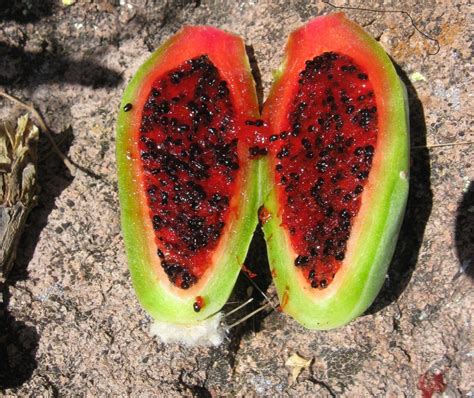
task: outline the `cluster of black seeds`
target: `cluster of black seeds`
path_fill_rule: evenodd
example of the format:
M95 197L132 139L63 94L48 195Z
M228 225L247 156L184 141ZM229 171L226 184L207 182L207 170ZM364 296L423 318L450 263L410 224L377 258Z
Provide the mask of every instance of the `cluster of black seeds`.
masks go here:
M214 247L222 233L229 204L229 197L240 165L237 153L238 141L234 124L234 111L227 82L222 80L217 69L207 56L203 55L187 62L157 79L154 83L143 109L139 145L143 168L145 172L146 191L152 224L162 250L158 253L164 270L172 282L185 290L198 281L199 270L195 272L195 264L209 263L208 253Z
M293 245L299 254L295 260L295 266L301 268L314 288L325 288L330 284L345 255L353 221L359 210L360 198L369 175L375 150L377 135L377 110L375 97L368 75L349 57L332 52L327 52L306 62L306 66L299 76L299 88L288 117L288 128L268 138L274 147L277 161L275 168L278 182L285 198L283 220L290 233Z

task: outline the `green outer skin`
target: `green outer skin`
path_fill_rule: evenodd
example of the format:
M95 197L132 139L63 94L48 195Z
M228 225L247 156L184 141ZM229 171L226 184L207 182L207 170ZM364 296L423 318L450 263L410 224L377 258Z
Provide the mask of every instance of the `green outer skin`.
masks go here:
M142 188L133 172L132 160L126 155L134 144L129 132L131 119L128 113L122 111L125 104L132 103L143 79L150 73L163 56L166 49L174 43L177 35L162 45L139 69L125 90L121 104L117 123L116 152L122 228L133 285L141 305L154 319L175 324L193 325L217 313L227 301L234 286L249 247L257 222L257 209L261 202L258 188L260 177L259 162L248 162L248 168L240 170L247 176L239 193L241 197L236 218L228 231L229 239L224 255L220 258L208 280L200 290L190 295L186 290L169 289L170 282L159 280L156 271L146 258L156 255L156 247L149 247L143 233L145 225L151 221L137 216L141 210L138 201L138 191ZM204 297L205 305L199 313L193 310L193 304L197 295ZM241 60L251 74L249 61L246 56Z
M272 216L263 226L268 249L270 266L275 272L274 280L283 310L305 327L311 329L325 330L343 326L364 312L371 304L382 287L388 267L394 252L405 209L408 194L409 142L408 112L405 87L399 78L389 58L383 49L375 40L360 29L360 33L373 50L374 56L383 62L391 89L384 99L391 104L389 115L388 132L390 144L383 154L383 161L380 167L380 174L384 178L377 182L377 189L372 191L370 199L371 207L364 208L364 194L360 211L353 223L361 225L360 233L351 251L353 256L350 266L343 265L345 273L337 290L327 296L315 298L314 289L302 285L298 269L294 265L295 257L289 237L281 226L282 220L278 215L279 208L276 190L273 183L274 173L269 164L264 168L268 173L265 177L267 195L264 200L264 206ZM271 94L275 95L278 82L284 77L285 67L287 63L286 58L274 76L275 80ZM349 242L348 254L352 239Z

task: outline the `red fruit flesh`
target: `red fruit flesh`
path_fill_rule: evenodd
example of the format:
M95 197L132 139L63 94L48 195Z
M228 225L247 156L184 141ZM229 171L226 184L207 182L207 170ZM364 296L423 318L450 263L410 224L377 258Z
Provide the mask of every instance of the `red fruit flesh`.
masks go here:
M289 232L293 247L298 255L294 265L300 268L309 284L314 288L326 288L332 281L344 258L353 220L360 208L360 196L370 171L377 139L377 107L369 75L348 56L332 52L326 52L306 62L306 68L300 72L298 84L286 122L287 128L278 135L272 135L270 139L274 156L279 199L281 204L283 225Z
M237 149L238 142L234 109L227 84L206 55L192 59L156 78L147 97L141 119L139 148L144 175L145 189L161 265L172 283L185 290L196 283L212 262L211 257L221 235L231 210L230 201L236 191L236 178L239 168Z

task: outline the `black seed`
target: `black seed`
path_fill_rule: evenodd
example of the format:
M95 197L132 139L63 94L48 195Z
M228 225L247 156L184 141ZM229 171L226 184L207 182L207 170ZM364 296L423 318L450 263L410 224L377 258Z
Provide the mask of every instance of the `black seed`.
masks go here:
M346 72L352 72L356 71L356 67L354 65L350 65L346 66L345 65L341 67L341 71Z
M308 151L305 156L310 159L314 157L314 152L310 151Z
M348 202L352 199L352 195L349 193L347 194L345 194L343 198L343 202Z
M342 252L338 252L335 257L336 260L340 261L344 260L345 256L346 255Z
M311 270L310 271L308 277L309 275L309 279L314 279L315 275L315 270L313 269Z
M316 168L317 168L319 172L324 173L327 169L329 167L327 163L325 161L321 161L317 163Z
M281 164L277 164L275 167L276 171L280 172L283 168L283 165Z
M301 141L302 144L305 149L308 150L312 148L312 146L308 138L303 138Z
M155 185L151 185L147 190L148 194L152 196L154 196L156 194L157 188Z
M323 279L323 280L320 281L320 287L324 289L325 288L327 287L327 281Z
M193 304L193 308L195 312L199 312L201 309L200 305L196 302Z
M144 152L142 151L140 155L142 159L142 160L146 160L151 158L152 156L153 155L149 152Z
M324 183L324 179L321 177L319 177L315 185L311 188L310 192L313 197L315 197L317 196L319 191Z
M290 153L288 148L287 147L283 147L277 154L277 158L281 159L288 156Z
M351 214L350 213L347 209L343 209L340 213L340 217L344 218L345 219L349 219L351 218Z
M154 230L157 230L161 228L162 226L163 221L158 215L154 215L152 219L152 222Z
M182 76L182 72L174 72L170 74L170 79L173 84L178 84L180 81Z
M272 142L276 141L278 139L278 135L272 135L269 137L269 141Z
M317 128L313 125L309 125L311 126L308 126L307 131L310 132L314 132L316 129Z
M157 249L157 254L160 259L164 259L164 257L165 257L163 252L161 251L163 250Z
M126 112L130 111L132 109L132 105L131 103L127 103L123 108L123 111Z
M357 177L359 180L363 180L367 178L369 174L369 172L367 171L360 171L362 172L358 173Z
M364 73L360 73L357 75L360 80L366 80L368 79L368 75Z
M251 156L255 156L259 154L259 152L260 148L258 146L254 146L254 147L249 148L249 152Z
M260 119L256 119L258 120L255 120L255 126L260 127L264 125L264 121Z
M295 266L300 266L304 265L308 263L309 259L307 256L298 255L296 259L295 260Z
M360 127L365 128L367 127L374 117L374 116L370 109L363 109L358 112L358 113L356 117L354 118L356 123L359 124Z
M317 288L318 286L318 282L316 280L312 280L311 283L311 287L313 288Z
M299 179L299 175L295 173L290 173L290 177L296 181L300 180Z
M227 87L227 83L226 81L222 81L219 83L218 90L218 94L222 97L226 97L228 96L230 92L228 88Z
M365 155L368 156L373 156L374 152L374 147L371 145L365 147Z
M320 151L319 156L322 157L327 157L329 155L329 151L327 149L323 149L325 150Z
M354 106L350 105L347 107L346 108L346 113L348 114L352 114L354 112L355 108Z
M158 105L158 109L157 109L159 113L164 114L168 113L170 111L170 107L168 101L164 101Z
M360 195L358 194L362 193L363 189L363 186L361 185L357 185L354 190L354 194L356 195Z
M281 139L285 139L288 135L288 132L284 131L280 133L280 137Z
M325 216L330 217L331 217L334 212L334 208L332 206L328 206L330 207L326 208L324 212Z

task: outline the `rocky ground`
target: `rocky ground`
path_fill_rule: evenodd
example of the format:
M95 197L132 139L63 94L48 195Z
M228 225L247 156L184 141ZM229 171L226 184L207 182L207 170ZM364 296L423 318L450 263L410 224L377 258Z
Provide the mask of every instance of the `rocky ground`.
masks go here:
M135 70L159 44L185 24L210 24L241 34L253 49L261 77L264 96L268 92L272 70L278 66L287 35L311 17L336 11L324 2L288 1L246 1L242 2L121 0L117 1L77 1L68 7L58 0L18 0L0 9L0 88L35 105L44 116L62 149L81 168L72 175L43 139L40 144L39 176L41 188L39 204L31 214L19 250L14 273L3 288L3 312L0 327L0 386L6 395L31 396L83 395L230 396L422 396L419 387L435 376L446 384L445 396L474 396L472 335L474 187L472 116L472 8L469 1L378 1L335 3L377 9L399 9L409 12L421 30L436 40L438 44L415 30L407 14L344 10L381 42L393 59L408 88L410 104L412 176L407 214L387 281L375 304L365 315L342 329L326 332L309 332L278 311L266 311L232 330L227 341L219 348L184 348L162 345L149 335L150 320L140 308L132 290L120 232L114 150L114 126L121 93ZM253 294L256 307L265 302L258 290L242 275L227 311ZM286 360L295 353L311 361L294 382ZM250 260L254 269L265 263L261 235L257 235ZM265 271L261 271L256 285L272 298L275 292Z

